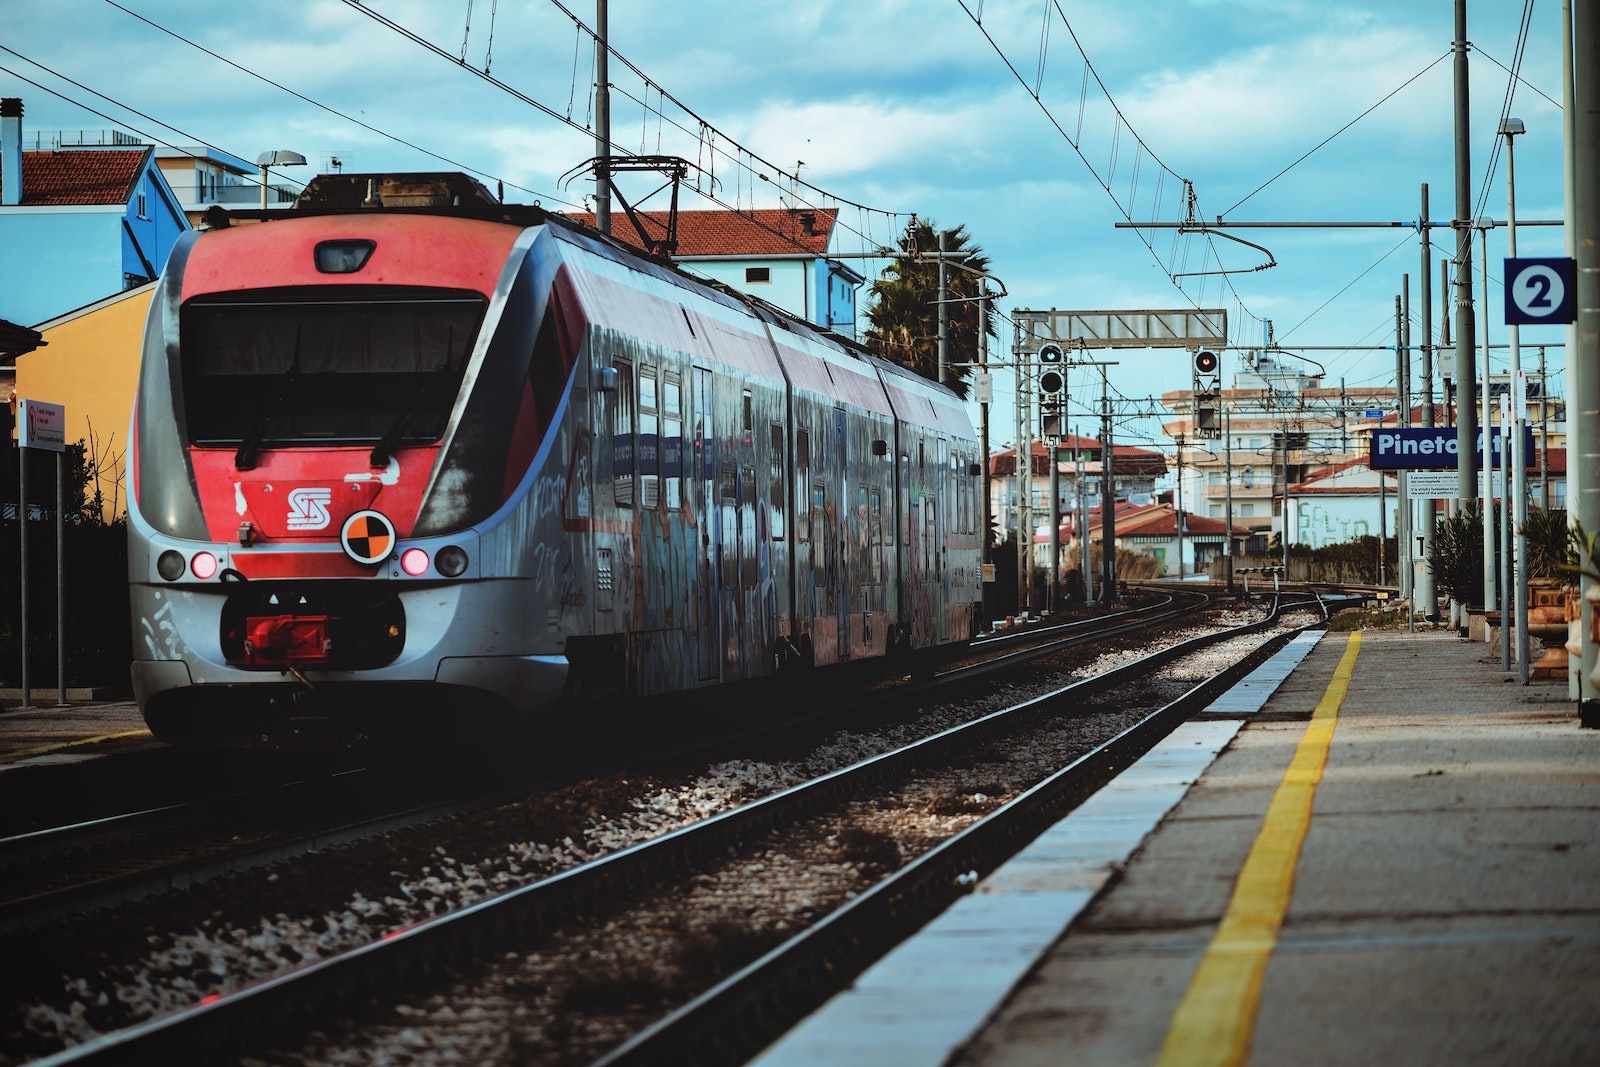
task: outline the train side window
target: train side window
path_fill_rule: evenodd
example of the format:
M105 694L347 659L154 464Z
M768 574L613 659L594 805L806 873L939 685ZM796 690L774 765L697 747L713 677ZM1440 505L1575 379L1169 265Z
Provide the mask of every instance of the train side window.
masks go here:
M813 559L813 569L817 588L831 585L834 555L837 550L835 533L828 524L826 510L826 490L824 482L816 482L811 485L810 496L810 520L813 531L820 531L821 536L813 540L821 544L820 550L814 548Z
M882 489L878 486L872 486L870 493L870 533L869 537L872 581L874 585L881 584L883 580L883 564L882 553L884 528L882 512Z
M804 429L797 429L795 436L795 451L796 483L800 496L797 500L797 509L795 517L795 537L798 542L808 542L811 538L809 518L809 502L803 498L810 481L809 432Z
M661 473L664 483L665 507L676 510L682 507L683 443L682 389L680 376L674 373L663 373L661 385L662 391L662 436L660 446Z
M739 542L737 533L738 469L733 462L723 462L720 468L720 483L718 487L718 496L721 514L721 529L717 538L722 566L722 587L726 590L734 589L738 576L737 569L739 553Z
M898 503L897 522L904 523L904 534L902 538L903 543L909 547L911 543L909 473L909 456L902 452L900 456L900 471L898 493Z
M747 441L753 428L753 399L751 390L744 390L742 396L742 417L741 428L745 433Z
M618 387L614 395L612 434L612 464L614 497L617 506L630 507L634 504L635 470L634 433L635 399L632 364L623 360L616 360L614 364L618 374Z
M638 464L641 483L641 503L645 508L656 509L659 501L659 417L656 368L641 365L638 372Z
M757 529L755 468L751 466L742 467L741 498L741 534L740 539L741 585L748 590L756 586L758 573L757 558L759 529Z
M769 491L768 509L771 538L776 541L785 540L785 506L784 499L785 485L784 476L785 466L784 429L781 423L770 423Z

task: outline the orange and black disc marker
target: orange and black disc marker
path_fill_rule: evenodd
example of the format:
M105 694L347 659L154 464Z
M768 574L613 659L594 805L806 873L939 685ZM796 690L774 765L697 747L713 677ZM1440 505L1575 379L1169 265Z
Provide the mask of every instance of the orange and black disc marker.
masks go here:
M356 562L366 565L375 565L384 561L393 549L397 540L394 526L386 516L374 510L363 510L351 514L342 526L340 539L344 552Z

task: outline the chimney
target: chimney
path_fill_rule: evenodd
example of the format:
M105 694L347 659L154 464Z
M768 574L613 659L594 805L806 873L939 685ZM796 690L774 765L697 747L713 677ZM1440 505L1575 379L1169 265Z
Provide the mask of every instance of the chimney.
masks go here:
M805 237L811 237L816 236L815 231L816 216L814 212L807 211L800 213L799 218L801 225L801 235Z
M23 102L21 98L0 98L0 205L19 205L22 198L22 128Z

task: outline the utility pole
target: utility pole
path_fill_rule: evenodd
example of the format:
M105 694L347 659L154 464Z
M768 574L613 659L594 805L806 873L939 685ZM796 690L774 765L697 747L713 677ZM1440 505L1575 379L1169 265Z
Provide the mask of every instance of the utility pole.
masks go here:
M1076 462L1077 505L1075 528L1077 532L1079 547L1079 567L1084 583L1085 605L1095 603L1094 593L1095 587L1092 565L1092 558L1085 486L1085 476L1082 440L1075 427L1072 432Z
M1403 293L1395 298L1396 401L1396 427L1409 426L1408 369L1409 354L1405 338L1405 303L1409 290L1409 275L1403 275ZM1413 614L1412 592L1410 587L1411 553L1407 538L1409 537L1407 482L1405 470L1397 472L1397 505L1396 524L1397 546L1397 584L1401 600L1406 602L1408 618Z
M1230 408L1219 397L1219 405L1222 411L1225 466L1225 528L1224 533L1225 581L1230 593L1233 586L1233 538L1232 534L1233 516L1233 504L1232 445L1230 415Z
M992 476L990 450L990 401L986 395L980 404L980 427L982 462L981 482L983 505L982 555L983 575L982 587L986 614L984 624L986 630L994 617L989 595L993 573L993 543L990 536L989 524L994 515L992 492ZM978 358L981 374L987 381L987 318L986 314L988 295L986 281L980 281L978 303ZM996 533L1003 529L1003 522L996 522Z
M1431 246L1428 231L1424 228L1421 234L1420 312L1419 319L1422 326L1421 365L1423 426L1431 428L1437 425L1434 407L1431 278ZM1421 504L1422 554L1425 562L1432 557L1437 525L1437 500L1430 496L1423 499ZM1431 566L1425 565L1417 577L1418 599L1424 604L1424 618L1430 622L1438 620L1436 588ZM1421 185L1421 219L1427 220L1429 212L1428 200L1429 190L1427 182Z
M1577 302L1576 351L1568 350L1570 409L1575 416L1577 461L1568 465L1577 478L1576 516L1586 531L1600 531L1600 482L1595 465L1600 462L1600 239L1600 191L1595 182L1600 173L1600 24L1600 14L1591 3L1573 3L1572 38L1574 106L1566 112L1573 124L1569 178L1573 183L1575 201L1567 216L1574 221L1567 240L1577 260ZM1600 728L1600 690L1595 686L1596 646L1593 634L1594 605L1586 599L1596 582L1586 576L1582 583L1586 595L1581 623L1580 724L1587 728Z
M1112 412L1109 394L1108 372L1102 364L1103 397L1102 402L1102 554L1102 575L1101 601L1107 608L1114 604L1116 592L1115 556L1115 511L1116 497L1112 431Z
M1502 463L1510 462L1506 484L1510 489L1511 509L1509 533L1514 537L1512 554L1514 582L1513 612L1516 634L1516 656L1520 681L1524 686L1530 682L1529 595L1526 540L1521 531L1527 520L1526 463L1524 433L1526 422L1526 389L1521 367L1519 326L1514 323L1508 325L1510 343L1509 385L1510 419L1507 428L1510 449L1502 447ZM1508 256L1517 258L1514 150L1514 136L1524 131L1523 122L1509 117L1499 126L1506 143L1508 204Z
M1030 354L1017 350L1017 424L1016 437L1017 529L1017 606L1019 615L1026 619L1029 612L1031 592L1032 529L1031 512L1031 468L1033 389L1033 361Z
M610 187L609 174L610 142L609 75L608 0L597 0L596 33L596 63L595 122L596 182L595 201L596 227L603 233L610 234Z
M1469 90L1466 0L1454 0L1454 114L1455 216L1452 225L1456 233L1455 278L1456 307L1455 382L1457 394L1458 499L1463 506L1477 497L1477 458L1475 453L1478 433L1474 372L1475 326L1472 303L1471 248L1472 179L1470 152Z
M1185 444L1185 435L1180 431L1176 437L1177 450L1175 455L1176 473L1176 525L1178 572L1180 580L1186 578L1186 567L1184 561L1184 544L1183 481L1183 459Z
M1484 612L1499 611L1502 606L1498 579L1495 492L1494 488L1493 419L1489 338L1486 321L1483 331L1483 346L1481 448L1484 505L1482 529L1484 581ZM1487 230L1482 228L1484 289L1487 293ZM1506 621L1504 612L1500 611L1503 630ZM1489 630L1486 624L1485 633L1487 639Z
M952 231L942 230L938 235L939 256L938 261L937 332L937 366L936 381L942 385L946 384L946 370L948 362L948 269L944 253L948 251L948 241Z

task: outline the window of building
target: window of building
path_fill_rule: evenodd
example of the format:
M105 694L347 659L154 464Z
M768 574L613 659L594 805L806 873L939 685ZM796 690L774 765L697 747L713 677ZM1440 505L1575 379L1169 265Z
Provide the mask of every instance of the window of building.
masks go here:
M1242 517L1249 518L1254 516L1254 505L1250 503L1243 503L1240 508L1240 514Z
M771 282L770 267L745 267L745 284L766 284Z
M1222 506L1218 504L1209 504L1208 516L1212 518L1222 518Z

